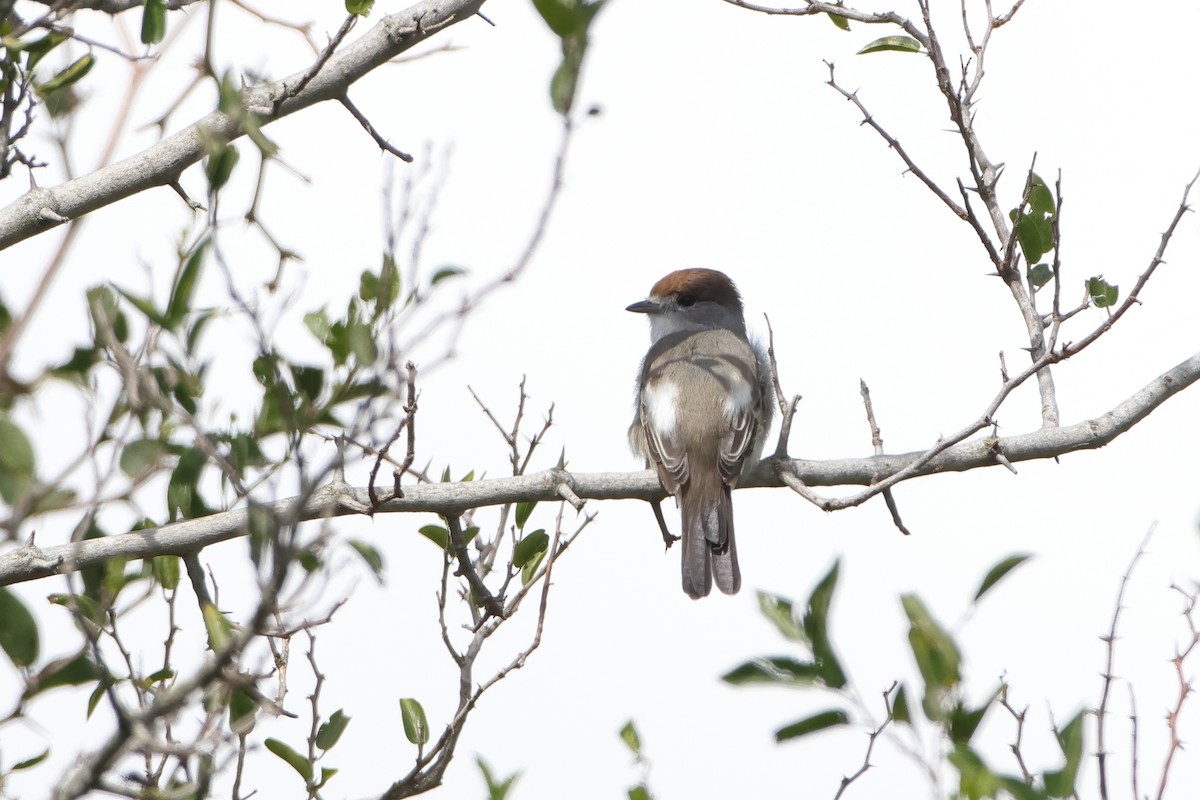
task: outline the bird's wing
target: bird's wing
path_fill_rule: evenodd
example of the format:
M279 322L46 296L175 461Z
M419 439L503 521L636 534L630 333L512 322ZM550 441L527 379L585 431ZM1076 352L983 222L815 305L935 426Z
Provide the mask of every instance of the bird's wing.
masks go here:
M741 472L745 460L753 451L759 425L761 398L760 393L754 391L754 402L737 412L730 421L730 428L722 438L719 454L719 465L722 478L726 484L733 486Z
M655 465L663 486L670 494L677 495L681 486L686 485L689 479L690 473L687 455L677 437L673 435L662 436L653 427L646 409L642 408L640 416L647 447L649 454Z

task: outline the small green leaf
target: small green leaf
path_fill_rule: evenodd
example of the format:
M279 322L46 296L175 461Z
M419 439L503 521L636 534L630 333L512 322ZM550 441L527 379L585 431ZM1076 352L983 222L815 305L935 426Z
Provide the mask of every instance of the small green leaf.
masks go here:
M505 800L515 781L520 776L520 772L516 772L506 778L498 778L490 767L481 756L477 756L477 763L484 778L488 791L488 800Z
M1013 776L997 776L999 786L1012 795L1013 800L1047 800L1048 796L1045 791L1038 787L1027 783L1024 779Z
M568 115L573 104L579 75L579 64L574 60L565 57L553 75L550 86L550 93L553 107L557 113L564 116Z
M538 529L522 538L517 544L514 550L513 562L514 566L522 567L538 555L545 552L549 543L549 537L544 529Z
M819 668L813 663L799 661L790 657L760 657L744 663L722 676L722 680L733 685L745 685L757 683L783 684L797 686L811 686L821 683Z
M995 797L1000 782L978 755L968 745L960 742L947 757L951 764L958 769L960 774L959 797L969 800L979 800Z
M991 568L983 580L973 599L973 603L977 601L1011 571L1032 557L1032 554L1013 554L999 562Z
M427 525L419 528L419 533L438 545L442 550L446 550L449 545L449 530L443 526L435 525Z
M181 560L178 556L170 555L152 557L152 573L156 581L165 589L169 591L177 588L181 574Z
M1075 785L1082 758L1084 743L1084 732L1083 727L1085 712L1081 710L1066 726L1057 733L1057 739L1065 757L1065 765L1061 770L1044 773L1044 786L1049 797L1063 798L1072 796L1075 792Z
M521 502L516 504L515 511L515 522L518 529L523 529L527 521L537 504L537 501Z
M94 65L94 58L90 53L81 57L65 68L48 81L38 86L38 92L43 95L60 90L72 85L84 77Z
M31 443L22 430L5 416L0 416L0 497L10 505L14 505L29 494L34 485L35 457Z
M619 733L621 739L635 756L641 756L641 745L640 738L633 721L629 719L621 729Z
M792 600L760 591L757 594L761 613L773 624L787 640L810 646L809 636L805 633L801 620L797 618L794 610Z
M321 778L312 788L317 790L325 786L331 778L338 773L338 768L321 767Z
M137 439L128 443L122 451L119 462L119 466L122 472L131 477L138 477L154 468L168 452L167 444L157 439Z
M86 718L89 719L101 700L105 695L108 687L104 681L100 681L89 697L86 709Z
M828 573L821 580L810 596L803 620L804 631L811 643L815 665L823 683L830 688L840 688L845 686L847 680L834 651L828 629L828 615L837 581L840 562L835 561Z
M776 742L781 742L830 728L849 724L849 719L845 712L839 709L834 709L821 712L778 729L775 733Z
M208 238L203 238L193 249L176 276L165 316L169 327L173 330L177 329L190 312L195 290L204 262L208 246Z
M31 683L28 692L30 696L61 686L73 686L91 682L100 677L100 672L84 652L73 657L68 656L54 661L42 668Z
M1092 304L1099 308L1107 308L1116 304L1119 292L1119 286L1108 284L1100 275L1088 279L1087 288Z
M354 15L364 17L368 16L374 4L374 0L345 0L345 8L348 13Z
M230 730L236 735L242 736L251 732L255 726L258 703L251 694L243 688L239 687L234 689L230 698L228 713Z
M1032 267L1028 270L1027 275L1029 282L1033 285L1035 289L1039 289L1045 285L1052 279L1054 274L1050 265L1043 262Z
M533 580L547 553L546 549L536 554L534 558L527 562L521 569L521 577L522 585L526 585Z
M892 703L892 719L897 722L912 724L912 716L905 688L903 684L898 687L896 695Z
M575 16L573 12L573 2L569 3L565 0L532 0L535 8L551 30L562 39L571 34L575 27Z
M329 750L337 743L351 720L349 716L345 715L343 710L339 709L332 714L328 720L319 727L315 741L318 748L322 750Z
M949 716L949 730L951 741L960 744L968 744L972 738L987 712L991 707L993 702L1000 694L1001 689L997 689L995 693L981 706L973 710L967 707L962 702L956 702Z
M164 0L146 0L143 10L141 32L141 41L145 44L156 44L162 41L165 35L166 27L166 10Z
M225 186L238 162L239 156L237 148L231 143L215 142L205 162L205 170L211 191L216 192Z
M292 767L305 781L306 785L311 783L313 776L313 765L308 759L281 741L273 738L267 738L264 743L265 747Z
M857 54L866 54L885 51L894 51L914 53L921 53L921 43L910 36L894 35L877 39L860 50Z
M445 280L453 277L467 274L467 269L456 266L443 266L434 272L430 280L430 287L434 286Z
M69 39L68 35L58 32L50 32L45 37L22 44L22 48L26 55L26 70L31 72L44 56L56 47Z
M16 763L10 770L13 772L24 770L35 766L45 760L51 751L47 748L38 755L28 758Z
M202 612L210 648L215 652L220 652L229 642L231 638L232 628L227 618L211 603L205 603L202 608Z
M929 720L944 721L950 710L946 705L946 701L961 679L959 650L950 635L934 620L918 597L911 594L902 595L902 603L910 622L909 642L925 685L923 709Z
M844 31L850 31L850 26L849 21L846 17L828 12L828 17L833 24L838 28Z
M406 737L412 744L424 745L429 740L429 729L425 713L420 703L412 698L401 698L400 703L403 726Z
M16 667L29 667L38 659L40 648L40 636L34 617L18 597L6 588L0 587L0 646Z
M647 786L643 783L628 789L627 793L629 800L652 800L652 797Z
M383 584L384 561L381 552L374 546L366 542L355 539L351 539L347 542L359 555L367 565L379 583Z

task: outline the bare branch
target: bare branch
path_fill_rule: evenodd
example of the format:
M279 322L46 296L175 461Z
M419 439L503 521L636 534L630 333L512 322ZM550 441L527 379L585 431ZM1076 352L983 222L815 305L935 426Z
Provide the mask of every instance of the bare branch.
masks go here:
M1068 426L1044 429L997 439L985 437L946 446L933 455L923 452L821 461L798 459L782 462L788 473L809 486L857 485L875 487L864 496L825 501L831 509L855 505L878 493L880 484L931 474L963 471L997 465L994 448L999 446L1011 462L1050 458L1077 451L1103 447L1136 425L1168 399L1200 379L1200 352L1159 376L1103 415ZM27 544L0 556L0 585L22 582L98 564L111 557L141 558L170 553L185 554L248 533L248 512L241 508L151 529L45 548ZM556 469L528 475L460 483L435 483L406 487L404 497L383 502L377 512L430 512L455 515L472 508L518 502L559 500L564 473ZM633 473L570 473L573 493L584 500L661 499L665 495L654 471L647 470ZM298 521L361 513L371 508L367 489L332 483L314 491L301 508L294 508L295 498L264 505L266 512L289 514ZM785 486L785 479L774 475L774 459L767 459L741 487Z

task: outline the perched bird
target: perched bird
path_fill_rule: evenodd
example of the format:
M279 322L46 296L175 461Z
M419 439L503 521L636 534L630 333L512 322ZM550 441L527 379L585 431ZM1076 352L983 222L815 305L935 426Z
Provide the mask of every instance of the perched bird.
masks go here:
M682 517L682 586L687 594L695 599L709 594L713 581L724 594L737 593L741 581L735 546L731 491L741 476L757 463L771 421L770 370L764 353L747 335L741 299L732 281L722 272L706 269L687 269L669 273L654 285L647 299L628 306L626 310L648 315L652 344L642 363L638 379L636 413L628 434L632 449L656 469L663 487L677 499Z

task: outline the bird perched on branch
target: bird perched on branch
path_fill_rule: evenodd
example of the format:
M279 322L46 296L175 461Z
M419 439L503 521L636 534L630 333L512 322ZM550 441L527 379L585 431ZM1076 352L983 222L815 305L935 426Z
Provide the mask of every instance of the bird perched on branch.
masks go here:
M722 272L708 269L687 269L669 273L653 286L647 299L628 306L626 310L648 315L652 344L642 363L638 379L636 413L628 434L632 449L656 469L663 487L676 498L682 517L682 582L684 591L694 599L708 595L714 582L723 593L737 593L741 580L735 545L731 492L741 476L758 462L774 408L769 401L771 374L764 352L747 335L740 295L732 281Z

